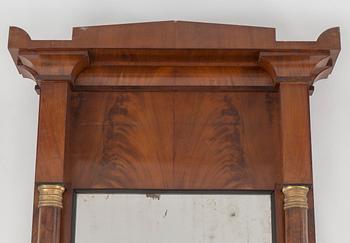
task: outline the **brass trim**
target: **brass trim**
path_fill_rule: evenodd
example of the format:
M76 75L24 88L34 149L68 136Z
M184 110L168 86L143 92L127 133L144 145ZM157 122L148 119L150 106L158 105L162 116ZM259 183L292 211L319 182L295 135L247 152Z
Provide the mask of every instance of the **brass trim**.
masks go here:
M284 195L284 209L286 210L290 208L304 208L308 209L308 203L307 196L309 189L307 186L286 186L284 187L283 187L282 191Z
M64 186L58 185L41 185L38 187L39 195L38 207L50 206L53 207L63 208L63 193L65 190Z

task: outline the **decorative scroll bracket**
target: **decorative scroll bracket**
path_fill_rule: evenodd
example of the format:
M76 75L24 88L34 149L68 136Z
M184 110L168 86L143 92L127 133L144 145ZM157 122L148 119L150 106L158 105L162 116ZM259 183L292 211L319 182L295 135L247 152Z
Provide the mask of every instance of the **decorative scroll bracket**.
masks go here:
M73 83L76 78L89 64L89 56L87 51L24 51L19 52L18 68L21 73L23 77L33 79L39 83L43 80L47 81L50 80L58 80L62 81L64 80L69 81Z
M333 65L329 52L324 52L315 53L299 52L261 52L260 55L259 62L260 66L264 68L268 72L275 83L284 82L305 82L310 84L311 86L315 80L316 81L320 79L327 78L328 74L331 72Z

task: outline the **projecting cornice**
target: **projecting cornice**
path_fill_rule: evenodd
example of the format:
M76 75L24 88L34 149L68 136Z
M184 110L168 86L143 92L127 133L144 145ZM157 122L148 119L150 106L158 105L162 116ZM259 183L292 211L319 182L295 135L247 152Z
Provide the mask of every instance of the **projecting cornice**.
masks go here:
M175 21L156 22L73 28L73 40L31 40L30 36L22 29L15 27L10 28L8 48L19 71L24 77L30 78L36 81L65 80L71 82L73 86L81 88L85 87L114 86L219 86L261 87L273 87L280 82L306 82L311 85L315 81L325 78L331 73L340 50L340 37L339 28L332 28L322 33L316 41L276 41L275 34L275 29L271 28ZM206 72L201 79L202 70Z

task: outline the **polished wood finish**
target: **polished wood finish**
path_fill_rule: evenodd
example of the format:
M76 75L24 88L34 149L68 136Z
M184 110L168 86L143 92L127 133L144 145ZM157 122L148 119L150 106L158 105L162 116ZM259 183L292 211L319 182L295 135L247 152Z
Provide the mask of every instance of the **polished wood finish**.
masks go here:
M283 168L283 184L312 184L311 144L309 110L309 106L308 85L303 83L280 83L280 92L281 136L282 168Z
M42 82L40 88L40 102L39 117L38 138L37 155L35 175L35 180L36 184L45 183L55 183L64 184L67 180L67 175L69 175L68 162L69 127L70 105L70 84L65 81L56 81L54 82ZM39 207L38 201L34 201L34 213L33 224L39 227L33 230L33 242L42 243L50 242L59 243L61 232L61 208L53 207Z
M61 209L56 207L43 207L39 209L38 216L39 220L38 221L38 234L37 243L58 243L60 242L60 238L61 216Z
M35 80L40 97L40 107L36 183L62 183L66 188L63 210L48 208L38 210L36 199L33 222L33 242L48 243L56 242L71 243L74 189L142 189L213 190L266 190L274 193L274 204L275 238L277 243L314 243L313 194L309 192L309 209L284 211L282 188L286 185L304 185L312 188L312 172L309 115L309 96L316 81L326 77L331 73L340 50L340 39L339 28L332 28L321 34L316 41L276 41L274 28L270 28L174 21L73 28L72 40L32 40L26 32L16 27L10 27L8 50L22 76Z
M233 86L271 86L282 81L302 81L311 84L319 79L326 78L333 68L340 49L339 28L330 29L321 34L316 41L293 42L281 41L276 41L274 28L269 28L188 22L180 21L165 21L161 22L90 27L78 27L73 29L72 40L62 41L49 41L31 40L26 32L16 27L11 27L9 37L9 49L18 69L23 76L37 81L48 80L68 80L76 87L105 86Z
M291 209L286 210L285 215L286 238L285 242L288 243L292 243L296 242L301 243L307 243L309 242L308 231L308 209L293 208Z
M42 82L40 89L40 104L39 117L38 140L37 151L36 174L36 183L42 183L52 182L55 183L64 183L65 171L65 167L67 159L69 128L70 90L69 83L56 81L54 82Z
M42 81L40 88L40 98L39 121L38 134L37 155L35 179L37 185L44 183L54 183L65 184L69 179L70 172L69 165L69 148L70 116L70 105L71 95L70 84L65 81L53 81L48 82ZM33 225L33 242L42 243L50 242L59 243L61 235L61 208L53 207L40 207L38 210L34 209L34 216L33 223L37 224L37 230ZM41 206L35 200L35 207Z
M303 243L309 243L308 218L308 207L309 209L308 200L308 196L309 188L306 186L292 186L283 187L284 200L285 220L285 242L290 243L297 241Z
M270 148L279 147L279 97L277 92L239 92L235 93L219 92L170 92L79 92L74 95L72 105L72 143L70 156L72 165L72 174L81 174L77 177L73 177L71 183L76 188L177 189L256 189L273 190L281 169L279 161L280 153Z
M36 203L38 208L38 225L36 235L37 233L37 243L50 242L59 243L61 234L60 230L61 224L61 208L63 208L63 194L65 189L62 185L56 184L46 184L38 186L39 199Z

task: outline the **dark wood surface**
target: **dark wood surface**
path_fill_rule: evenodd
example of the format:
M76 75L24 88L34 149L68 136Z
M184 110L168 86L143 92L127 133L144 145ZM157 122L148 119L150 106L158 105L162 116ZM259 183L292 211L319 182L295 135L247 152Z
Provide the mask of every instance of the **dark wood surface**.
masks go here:
M339 49L340 44L339 35L339 28L334 28L327 30L320 35L316 41L276 41L275 29L266 27L220 24L205 23L181 21L163 21L159 22L154 22L110 25L100 26L91 26L77 27L73 28L72 40L38 40L32 41L29 35L23 30L17 27L10 27L9 47L12 49L17 47L36 48L42 49L47 48L120 48L153 49L259 49L264 49L275 48L283 50L288 49L300 49L311 50L316 49L325 50L329 50L330 48Z
M41 94L40 99L38 138L37 150L36 175L36 183L64 182L65 172L64 168L67 163L65 163L67 159L69 127L69 116L70 88L68 82L52 82L48 83L42 83L40 90Z
M308 234L304 232L308 232L308 209L293 208L291 209L286 210L285 215L286 239L285 243L296 243L294 242L303 243L309 243Z
M8 48L17 67L22 76L35 80L40 97L40 107L36 175L36 183L57 183L66 185L63 210L48 208L37 210L37 197L34 202L33 225L33 243L71 242L72 233L73 197L75 189L98 189L267 190L274 193L274 207L275 237L277 243L314 243L313 194L309 194L309 210L304 212L292 210L285 213L283 209L283 196L281 190L284 185L300 184L312 187L312 172L309 115L309 95L315 81L327 77L332 71L340 50L340 37L339 28L332 28L321 34L316 41L276 41L274 28L172 21L73 28L72 40L32 40L26 32L16 27L10 27Z
M61 210L60 208L50 207L43 207L38 210L38 228L37 243L60 243L61 229Z
M283 180L285 184L302 184L307 185L312 184L312 174L311 151L310 118L309 120L309 104L308 85L301 83L281 83L280 87L281 131L281 138L282 136L281 146L283 174Z
M279 149L280 144L279 121L279 97L277 92L172 92L77 92L73 94L72 108L71 153L72 174L81 173L79 177L72 177L72 185L77 188L116 188L193 189L274 189L275 182L281 170Z
M271 28L174 21L74 28L72 40L61 41L45 40L31 40L28 34L19 28L15 27L10 28L8 48L19 71L23 76L39 82L43 80L68 80L76 87L129 85L134 86L238 86L273 86L280 81L301 81L310 83L327 77L333 68L340 50L340 39L339 28L332 28L321 34L316 41L295 42L291 41L276 41L275 29Z

